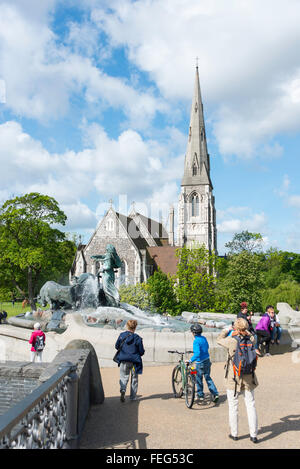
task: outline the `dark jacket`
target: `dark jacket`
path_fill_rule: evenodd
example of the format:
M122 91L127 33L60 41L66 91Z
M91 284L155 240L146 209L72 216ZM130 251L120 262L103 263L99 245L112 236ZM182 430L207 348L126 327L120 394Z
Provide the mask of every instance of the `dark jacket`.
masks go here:
M252 321L247 318L248 314L244 315L241 311L237 314L237 318L241 318L246 320L248 323L249 328L248 326L249 331L253 334L254 332L255 334L254 326L253 328Z
M120 346L122 347L117 357L119 366L121 362L133 362L136 366L136 370L137 374L142 374L143 366L141 356L143 356L145 352L142 339L138 334L133 333L129 331L121 333L116 342L115 347L118 350ZM121 346L122 341L126 338L126 339L122 346Z

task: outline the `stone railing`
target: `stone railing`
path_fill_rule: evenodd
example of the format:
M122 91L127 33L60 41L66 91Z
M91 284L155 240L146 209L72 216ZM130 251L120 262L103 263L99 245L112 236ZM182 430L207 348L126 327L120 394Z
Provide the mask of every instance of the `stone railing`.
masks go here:
M66 363L61 365L56 373L44 383L39 386L28 395L21 401L8 410L0 419L0 449L36 449L40 448L47 449L59 449L71 446L74 438L74 428L76 432L77 414L78 376L76 372L76 367L71 363Z
M80 438L91 404L101 404L104 400L104 394L98 360L92 345L86 341L71 341L65 349L58 353L51 363L6 362L0 365L0 379L6 380L6 385L2 392L6 396L0 407L0 445L0 449L11 448L22 449L61 449L78 447ZM6 405L10 399L11 407Z

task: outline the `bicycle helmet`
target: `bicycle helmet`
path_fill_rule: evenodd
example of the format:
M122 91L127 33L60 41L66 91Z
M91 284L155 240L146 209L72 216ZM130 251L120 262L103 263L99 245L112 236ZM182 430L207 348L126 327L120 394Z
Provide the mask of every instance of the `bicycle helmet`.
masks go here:
M191 332L197 335L203 334L202 333L202 326L200 324L196 323L194 325L193 323L191 327L190 328Z

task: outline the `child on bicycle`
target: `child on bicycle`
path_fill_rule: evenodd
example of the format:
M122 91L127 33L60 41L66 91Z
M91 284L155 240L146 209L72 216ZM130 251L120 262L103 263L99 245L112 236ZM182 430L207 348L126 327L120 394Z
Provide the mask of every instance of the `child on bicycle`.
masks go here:
M211 367L211 363L209 354L208 350L209 346L207 339L202 335L202 328L200 324L197 323L192 325L190 329L194 337L193 348L193 355L188 362L189 364L196 361L196 369L197 373L196 378L197 394L200 402L204 401L203 381L203 377L205 378L208 388L212 396L213 403L218 403L219 395L217 389L210 375Z

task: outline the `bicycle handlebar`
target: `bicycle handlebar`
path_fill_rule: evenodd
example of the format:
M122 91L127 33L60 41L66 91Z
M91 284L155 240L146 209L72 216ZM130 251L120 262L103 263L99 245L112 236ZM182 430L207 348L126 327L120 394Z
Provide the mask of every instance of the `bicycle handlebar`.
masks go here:
M188 351L180 352L176 350L172 350L174 351L168 351L168 353L173 353L180 354L180 355L193 353L193 351Z

